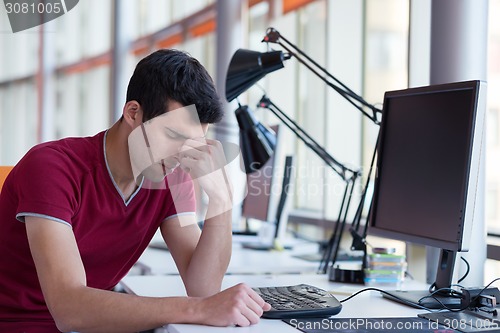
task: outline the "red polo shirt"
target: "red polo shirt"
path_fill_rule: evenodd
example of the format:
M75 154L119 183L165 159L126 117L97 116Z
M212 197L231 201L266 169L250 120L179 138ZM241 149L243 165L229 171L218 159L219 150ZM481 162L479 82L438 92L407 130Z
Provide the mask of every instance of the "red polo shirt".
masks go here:
M105 132L85 138L69 138L36 146L29 151L10 173L1 191L0 202L0 332L4 332L2 322L11 329L17 321L23 332L42 332L34 327L29 331L30 322L40 322L40 328L48 322L53 322L44 300L27 240L24 222L24 216L40 216L66 225L73 230L85 269L88 287L111 290L129 270L145 249L162 221L177 214L196 212L193 186L189 175L178 168L165 180L165 189L152 189L144 184L125 202L112 178L107 165L104 148ZM169 187L175 183L177 190L172 192Z

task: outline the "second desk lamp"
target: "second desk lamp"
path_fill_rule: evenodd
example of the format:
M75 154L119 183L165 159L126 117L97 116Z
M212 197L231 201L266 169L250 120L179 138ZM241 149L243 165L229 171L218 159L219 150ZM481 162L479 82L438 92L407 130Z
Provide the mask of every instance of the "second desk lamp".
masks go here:
M266 75L284 67L283 62L293 57L303 64L376 124L379 124L377 116L381 111L365 101L294 45L287 40L273 28L269 28L263 42L280 44L288 53L273 51L264 53L248 50L240 49L236 51L231 60L226 77L226 98L229 102L233 100ZM319 273L327 273L330 264L330 280L336 280L347 273L334 267L336 261L342 235L345 227L350 204L357 179L361 175L359 170L355 170L347 167L332 156L303 129L266 96L264 95L258 103L259 107L268 109L282 122L303 142L332 169L336 172L344 182L345 186L337 222L320 264ZM250 173L259 169L269 158L273 151L275 144L273 134L254 117L248 107L240 105L235 112L240 129L240 143L246 172ZM354 238L353 249L366 251L366 246L364 242L364 235L359 236L360 221L367 185L363 192L360 204L356 212L351 231ZM353 282L362 282L363 271L350 272Z

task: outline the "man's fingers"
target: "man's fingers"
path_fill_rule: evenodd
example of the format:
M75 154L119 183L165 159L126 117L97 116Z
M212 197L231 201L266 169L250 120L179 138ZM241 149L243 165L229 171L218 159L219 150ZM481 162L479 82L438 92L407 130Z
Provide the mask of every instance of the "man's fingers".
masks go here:
M202 138L198 139L187 139L184 143L183 147L184 146L204 151L217 150L223 151L223 147L221 142L217 140L208 139Z
M193 139L188 139L186 140L181 148L181 150L184 148L190 148L199 150L203 151L207 151L211 148L208 147L207 141L203 138L201 142L201 140Z
M238 317L234 324L237 326L244 327L251 325L251 323L249 319L247 319L247 317L241 313L238 316Z
M250 297L248 297L248 299L246 303L248 308L258 317L262 316L263 312L263 307L260 305Z
M244 287L247 294L247 298L246 303L248 308L251 313L245 311L245 315L251 322L253 324L257 323L260 317L262 316L263 312L268 310L272 307L263 300L257 292L251 288L245 285Z
M205 152L191 147L186 146L182 146L180 150L179 155L181 159L187 157L198 160L203 158Z
M246 325L250 324L251 325L257 324L259 321L260 315L259 315L251 308L247 306L242 309L241 308L241 313L246 319L249 323Z
M219 147L222 148L222 143L220 141L216 140L209 139L205 139L206 143L206 144Z
M270 309L270 305L264 301L260 295L256 292L253 289L249 288L249 295L252 299L258 306L266 311Z

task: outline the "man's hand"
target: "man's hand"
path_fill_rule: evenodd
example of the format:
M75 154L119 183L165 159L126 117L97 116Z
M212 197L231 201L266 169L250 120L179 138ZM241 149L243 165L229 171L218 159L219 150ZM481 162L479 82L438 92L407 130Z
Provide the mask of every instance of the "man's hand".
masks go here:
M232 201L232 186L224 168L227 164L222 145L219 141L201 138L199 139L188 139L180 149L179 155L180 167L185 171L189 173L193 179L198 181L210 199L228 200Z
M264 311L270 310L271 306L267 303L251 288L244 284L239 284L212 296L204 298L199 304L198 314L200 312L200 324L215 326L248 326L258 323L259 319L262 315Z

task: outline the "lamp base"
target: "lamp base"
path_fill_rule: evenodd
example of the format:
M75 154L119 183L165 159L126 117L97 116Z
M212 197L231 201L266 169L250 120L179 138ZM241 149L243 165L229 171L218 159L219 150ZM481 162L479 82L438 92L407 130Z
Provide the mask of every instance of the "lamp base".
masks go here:
M334 267L332 266L329 270L329 281L343 283L364 284L364 279L365 275L363 269L342 269L338 266Z

